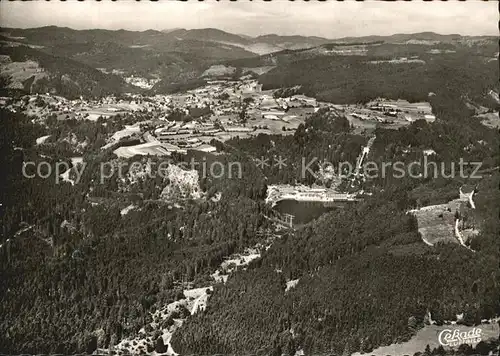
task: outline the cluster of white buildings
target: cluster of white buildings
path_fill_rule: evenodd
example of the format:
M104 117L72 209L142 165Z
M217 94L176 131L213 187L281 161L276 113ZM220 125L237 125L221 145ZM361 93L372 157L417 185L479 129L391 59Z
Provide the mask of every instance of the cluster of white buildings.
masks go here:
M390 101L383 99L378 99L363 106L355 105L356 106L348 105L344 107L345 111L352 117L362 120L370 120L382 123L409 123L421 119L431 122L435 121L436 117L432 114L432 110L430 104L425 102L419 103L410 103L404 100Z
M130 84L144 89L149 89L153 88L154 85L160 81L160 79L148 79L140 77L131 76L129 77L124 78L125 81Z

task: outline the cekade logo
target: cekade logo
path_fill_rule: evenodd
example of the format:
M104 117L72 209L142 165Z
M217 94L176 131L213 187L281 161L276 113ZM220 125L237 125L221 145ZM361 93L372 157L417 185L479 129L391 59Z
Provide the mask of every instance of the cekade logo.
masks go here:
M438 340L441 345L446 346L458 346L462 344L469 344L471 345L479 343L481 340L481 328L474 328L469 331L461 331L458 329L451 330L449 329L445 329L440 332L438 336Z

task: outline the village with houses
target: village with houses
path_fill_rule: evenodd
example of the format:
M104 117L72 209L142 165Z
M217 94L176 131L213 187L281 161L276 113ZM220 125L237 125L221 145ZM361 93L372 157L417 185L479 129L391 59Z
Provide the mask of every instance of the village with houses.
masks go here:
M422 118L430 123L436 119L432 112L430 104L426 102L410 103L405 100L394 100L378 99L365 104L347 105L338 105L319 101L314 98L299 94L283 97L276 97L273 90L262 90L262 85L256 80L243 77L238 80L213 80L198 88L179 93L148 96L140 94L124 94L119 97L109 96L94 100L81 98L71 100L52 94L30 94L17 99L6 97L0 98L0 103L9 109L42 119L52 116L60 120L74 119L96 121L100 119L105 120L118 116L131 116L135 122L114 133L102 149L113 147L117 156L127 158L136 155L148 155L167 156L175 152L183 154L189 150L216 153L216 147L210 143L214 140L223 142L235 137L243 138L264 134L292 135L300 124L305 122L306 118L323 107L331 107L345 113L352 126L360 132L372 131L377 127L396 129Z

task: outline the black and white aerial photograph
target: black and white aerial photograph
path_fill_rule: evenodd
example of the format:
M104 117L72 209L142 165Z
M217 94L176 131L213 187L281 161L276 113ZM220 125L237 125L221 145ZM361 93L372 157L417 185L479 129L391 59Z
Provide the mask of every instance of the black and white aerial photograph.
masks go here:
M500 234L499 3L495 1L221 1L32 1L0 1L0 356L136 356L423 356L500 355Z

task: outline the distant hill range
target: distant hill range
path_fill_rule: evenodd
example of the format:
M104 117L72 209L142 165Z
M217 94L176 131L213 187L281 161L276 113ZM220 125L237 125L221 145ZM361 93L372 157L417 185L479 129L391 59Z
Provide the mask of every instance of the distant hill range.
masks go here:
M379 36L375 35L358 37L346 37L337 39L336 41L343 41L347 42L362 41L366 42L383 41L387 43L401 43L409 41L429 41L446 42L444 43L461 41L468 38L486 38L489 36L463 36L459 34L454 34L444 35L432 32L419 32L421 33L403 34L395 34L387 36Z
M1 86L32 91L44 90L74 95L99 95L103 93L145 90L126 83L125 79L133 76L160 82L153 87L152 92L165 92L182 88L188 83L198 84L205 71L213 65L224 64L234 66L238 69L234 75L240 75L251 70L258 76L275 67L300 60L345 53L388 57L427 51L434 49L453 51L460 48L477 51L491 57L498 53L497 37L471 37L456 35L442 35L430 32L384 36L347 37L338 39L329 39L311 36L285 36L270 34L256 37L234 34L213 28L188 30L183 29L135 31L119 30L76 30L65 27L48 26L28 29L0 28L0 35L2 67Z
M209 28L207 29L199 29L187 30L183 29L169 30L165 30L164 32L179 39L194 39L217 43L226 44L242 48L247 51L260 55L276 52L286 49L301 49L313 47L333 41L325 38L310 36L283 36L272 34L254 37L233 34L217 29Z

